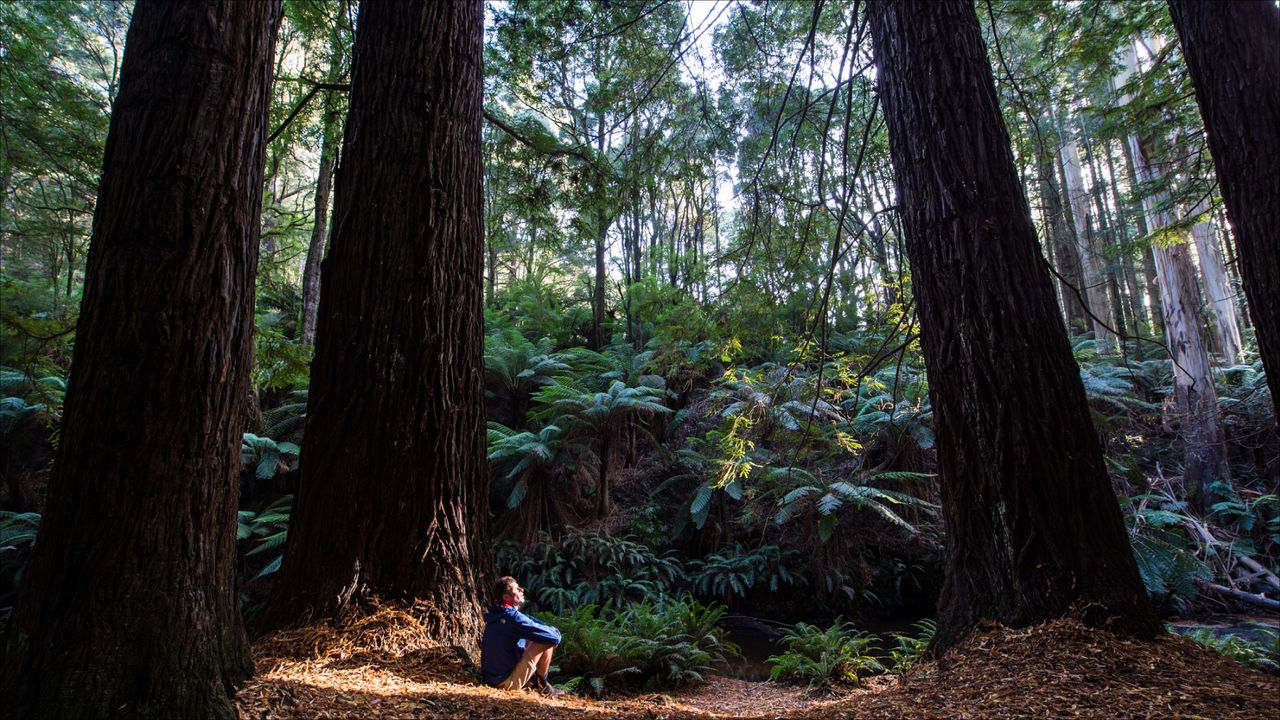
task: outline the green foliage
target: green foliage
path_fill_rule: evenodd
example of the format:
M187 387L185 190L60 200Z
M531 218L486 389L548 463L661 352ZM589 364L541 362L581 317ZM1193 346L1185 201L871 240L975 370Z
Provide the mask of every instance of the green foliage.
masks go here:
M1224 499L1210 506L1212 517L1224 525L1236 529L1239 534L1232 549L1236 554L1253 555L1261 553L1271 555L1280 552L1280 495L1275 493L1239 492L1230 483L1214 482L1208 489L1210 495Z
M263 412L263 436L274 438L286 439L297 444L301 444L306 416L308 397L308 392L305 388L290 392L285 403Z
M737 647L727 641L725 631L717 625L726 611L721 605L704 606L691 598L634 603L623 607L586 605L558 616L545 616L545 620L561 629L563 640L556 654L560 674L570 676L564 686L596 697L631 690L651 691L703 683L709 671L726 665L729 658L738 655Z
M594 428L603 430L614 426L627 416L634 414L671 413L671 409L662 404L664 393L659 389L642 385L632 387L619 380L613 380L604 392L583 392L583 388L572 378L562 376L556 378L554 383L543 388L535 396L538 403L548 408L553 408Z
M797 568L800 562L799 554L794 552L784 552L774 545L765 545L748 551L740 545L735 545L732 553L711 553L701 560L691 561L689 565L691 583L698 595L707 598L715 598L728 602L746 597L755 589L767 589L771 594L788 587L800 587L808 584L805 576Z
M673 551L660 554L630 538L620 538L586 532L573 532L555 543L545 538L524 549L515 541L500 542L497 546L495 563L500 572L519 578L536 607L562 613L569 609L591 604L619 607L627 603L670 594L685 577L684 567Z
M896 526L912 534L917 532L916 527L901 517L890 506L914 506L931 512L937 510L936 505L904 493L873 487L869 485L823 479L801 468L789 467L768 468L763 475L767 480L792 488L781 497L774 521L780 525L786 524L804 508L815 507L819 517L818 534L820 542L828 542L837 527L837 511L847 503L869 511ZM925 473L879 471L868 474L863 482L928 478L933 476Z
M1157 600L1183 606L1196 595L1196 578L1208 580L1212 575L1212 569L1195 554L1197 548L1181 525L1189 519L1183 512L1185 504L1170 501L1162 496L1146 495L1133 498L1120 497L1121 506L1131 511L1130 541L1140 575L1149 593Z
M41 520L41 513L33 512L18 513L7 511L0 511L0 615L6 614L12 607L23 571L36 541Z
M771 679L806 683L810 689L828 689L834 686L857 684L862 676L884 672L885 668L878 658L881 653L876 636L858 631L852 624L838 620L825 630L800 622L794 629L786 634L782 641L787 648L785 652L768 658Z
M505 332L491 334L486 338L484 358L486 385L486 395L491 401L498 400L510 403L512 410L512 422L518 425L524 421L524 413L532 393L539 388L552 383L552 376L571 370L565 356L551 351L552 341L546 337L533 344L513 329Z
M252 546L245 554L246 559L255 558L255 562L264 562L252 579L257 580L277 572L282 564L284 548L287 537L293 501L293 495L284 495L259 512L244 510L238 511L237 540Z
M1256 631L1264 635L1265 641L1255 642L1235 633L1221 638L1210 628L1202 628L1186 632L1185 636L1215 650L1247 667L1275 674L1280 674L1280 630L1267 627L1257 627Z
M39 377L33 377L22 371L6 367L0 367L0 396L8 396L8 400L17 401L8 404L2 416L5 428L11 428L26 413L47 410L59 415L66 391L66 380L58 374L50 374Z
M898 675L903 675L918 663L923 656L932 640L936 630L936 622L930 619L923 619L911 625L916 631L915 635L900 633L894 635L895 646L890 649L889 654L890 667L889 672Z
M297 461L300 451L299 445L289 442L278 442L268 437L262 437L249 433L244 433L242 442L241 455L242 464L247 467L251 466L255 468L255 475L258 479L267 480L274 478L278 473L290 471L290 464Z

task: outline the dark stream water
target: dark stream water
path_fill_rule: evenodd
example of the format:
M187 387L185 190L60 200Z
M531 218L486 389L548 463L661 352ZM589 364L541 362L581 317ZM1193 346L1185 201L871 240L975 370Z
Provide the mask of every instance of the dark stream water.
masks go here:
M1254 615L1221 615L1205 618L1176 618L1166 621L1167 626L1173 631L1183 635L1207 628L1219 639L1236 636L1255 643L1265 642L1269 639L1265 631L1268 627L1273 633L1280 629L1280 616Z

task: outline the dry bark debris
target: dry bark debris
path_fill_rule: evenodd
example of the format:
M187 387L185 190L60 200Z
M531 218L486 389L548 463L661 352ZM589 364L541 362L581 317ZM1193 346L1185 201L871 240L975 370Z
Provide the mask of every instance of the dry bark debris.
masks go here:
M468 657L454 649L429 644L413 611L384 607L373 614L342 623L318 625L279 633L257 642L254 653L259 673L238 693L237 706L242 719L318 718L580 718L586 720L728 718L859 718L1160 717L1264 718L1280 716L1280 678L1252 671L1183 637L1167 636L1148 642L1126 640L1064 620L1018 631L994 626L978 630L940 662L921 665L904 679L875 678L853 691L834 696L809 696L799 687L715 677L702 687L600 702L572 696L551 699L530 693L500 691L477 683Z

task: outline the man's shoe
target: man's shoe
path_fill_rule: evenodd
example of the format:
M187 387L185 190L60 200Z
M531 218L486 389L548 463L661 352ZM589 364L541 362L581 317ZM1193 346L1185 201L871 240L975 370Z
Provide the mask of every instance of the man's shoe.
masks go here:
M557 697L567 695L566 691L557 688L548 682L542 684L538 689L538 691L545 695L552 697Z
M551 697L559 697L567 694L566 692L555 687L545 677L535 676L531 679L530 686L538 692Z

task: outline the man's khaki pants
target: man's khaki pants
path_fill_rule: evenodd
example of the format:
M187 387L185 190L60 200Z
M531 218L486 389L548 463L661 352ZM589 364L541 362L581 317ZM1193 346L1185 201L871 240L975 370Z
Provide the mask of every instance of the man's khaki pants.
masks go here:
M536 667L536 656L526 651L521 656L509 676L496 687L505 690L518 690L524 687L534 675Z

